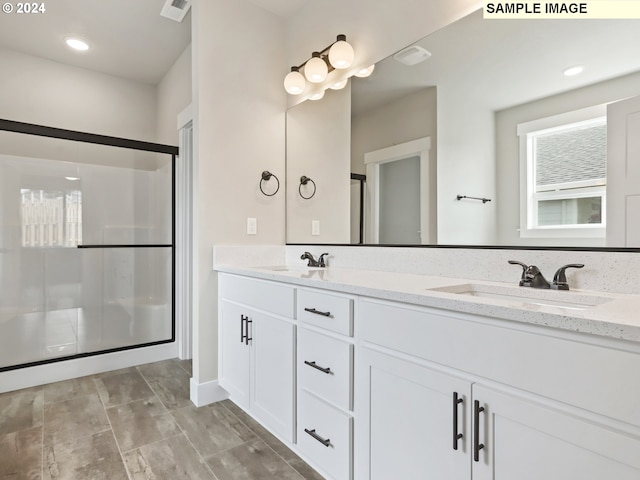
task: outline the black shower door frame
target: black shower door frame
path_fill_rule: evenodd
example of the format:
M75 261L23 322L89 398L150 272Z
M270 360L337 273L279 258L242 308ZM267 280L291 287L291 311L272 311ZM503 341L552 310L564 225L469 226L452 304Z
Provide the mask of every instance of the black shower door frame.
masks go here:
M0 372L70 360L147 347L175 342L176 336L175 299L176 293L175 278L176 256L175 248L176 240L176 162L179 152L179 147L116 137L89 133L15 121L0 118L0 131L4 131L79 142L171 155L171 244L85 245L78 245L78 248L171 248L171 338L157 341L88 352L84 352L72 355L45 359L16 365L0 367Z

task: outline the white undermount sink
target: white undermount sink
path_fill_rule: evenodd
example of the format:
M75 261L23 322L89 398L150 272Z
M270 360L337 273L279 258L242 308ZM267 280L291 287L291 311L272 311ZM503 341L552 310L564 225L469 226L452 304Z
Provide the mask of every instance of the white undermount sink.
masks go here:
M302 273L315 270L322 270L322 268L320 267L296 266L279 265L275 266L270 266L260 267L261 269L279 272L302 272Z
M517 287L469 283L429 289L432 291L499 300L509 303L520 305L524 304L563 308L574 310L585 310L612 300L610 297L588 294L581 292L563 291L544 289L536 289L529 287Z

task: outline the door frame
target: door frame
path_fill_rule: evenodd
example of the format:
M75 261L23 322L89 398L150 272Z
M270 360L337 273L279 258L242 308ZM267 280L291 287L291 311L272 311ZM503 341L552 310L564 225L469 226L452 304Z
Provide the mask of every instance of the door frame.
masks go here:
M429 225L429 155L431 147L431 137L423 137L418 139L377 150L365 153L364 160L366 171L367 184L365 206L365 221L366 227L365 242L379 244L380 206L380 165L417 156L420 160L420 232L421 244L427 244L430 238Z
M637 128L640 123L640 96L635 96L607 105L607 160L606 213L607 217L606 236L606 246L615 248L640 247L640 224L637 220L637 209L640 204L640 189L637 185L640 174L637 164L638 147L634 140Z
M193 253L194 249L193 220L194 190L193 125L193 109L191 104L178 115L177 124L179 135L179 160L176 166L176 220L176 256L175 277L176 293L175 304L178 351L178 358L183 359L192 359L192 322L194 307L193 277L194 273Z

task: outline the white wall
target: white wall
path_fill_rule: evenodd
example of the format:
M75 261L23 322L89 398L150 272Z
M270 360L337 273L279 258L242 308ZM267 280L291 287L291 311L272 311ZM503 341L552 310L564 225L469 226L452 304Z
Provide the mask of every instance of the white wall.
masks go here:
M178 132L176 126L176 121L178 114L184 110L192 102L192 49L190 44L184 51L171 68L165 75L157 87L157 115L156 142L171 145L178 145Z
M283 180L285 165L284 115L288 100L282 82L291 65L297 65L307 59L312 52L331 43L339 33L345 33L357 52L356 63L368 66L443 26L464 16L480 7L481 3L475 0L404 0L391 2L379 0L326 0L320 3L311 2L287 21L242 0L196 0L194 4L192 37L193 61L194 148L197 160L196 211L196 264L199 268L195 286L197 298L194 314L194 382L200 385L217 379L217 326L216 277L212 270L212 245L237 244L282 244L285 240L285 215L284 192L273 197L262 196L258 187L261 172L268 169ZM246 217L258 218L258 235L246 236Z
M212 245L217 244L283 244L285 235L284 188L274 197L266 197L258 190L262 170L269 170L285 182L285 119L286 97L282 82L288 69L285 57L284 26L282 19L243 0L194 1L192 37L193 61L194 148L197 165L195 227L197 276L194 280L197 297L194 314L193 377L195 383L202 384L217 379L217 280L212 268ZM247 217L257 218L257 235L249 236L245 233Z
M349 164L351 109L350 87L339 90L328 90L320 101L307 101L287 110L287 153L287 171L288 187L287 192L287 231L286 240L291 243L350 243L350 177ZM304 175L312 179L315 183L316 191L312 198L303 199L298 189L300 177ZM302 193L307 197L313 195L313 185L309 183L302 187ZM320 235L312 235L311 221L320 221Z
M495 182L496 169L495 154L494 114L477 99L465 97L463 92L456 88L449 89L446 85L438 88L438 162L437 166L438 204L438 244L443 245L494 245L496 241L496 211ZM491 202L486 203L476 200L464 199L458 202L457 195L490 198Z
M146 141L155 141L156 119L156 87L131 81L120 78L0 48L0 116L6 119L98 134L122 137Z
M518 230L520 223L519 174L519 145L516 130L517 124L566 112L640 95L640 74L636 73L525 104L501 111L496 113L497 175L498 239L501 245L563 245L560 239L552 239L545 242L545 239L521 239ZM594 244L586 239L581 245L576 239L572 239L566 244L571 246L580 245L586 246ZM605 246L602 240L598 246Z

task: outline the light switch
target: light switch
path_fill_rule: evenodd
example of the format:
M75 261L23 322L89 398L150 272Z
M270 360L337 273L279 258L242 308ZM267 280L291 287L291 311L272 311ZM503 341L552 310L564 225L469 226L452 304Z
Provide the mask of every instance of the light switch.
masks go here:
M315 236L320 235L320 221L318 220L312 220L311 233L311 234Z
M247 218L247 234L250 235L256 235L257 233L257 219L255 218Z

